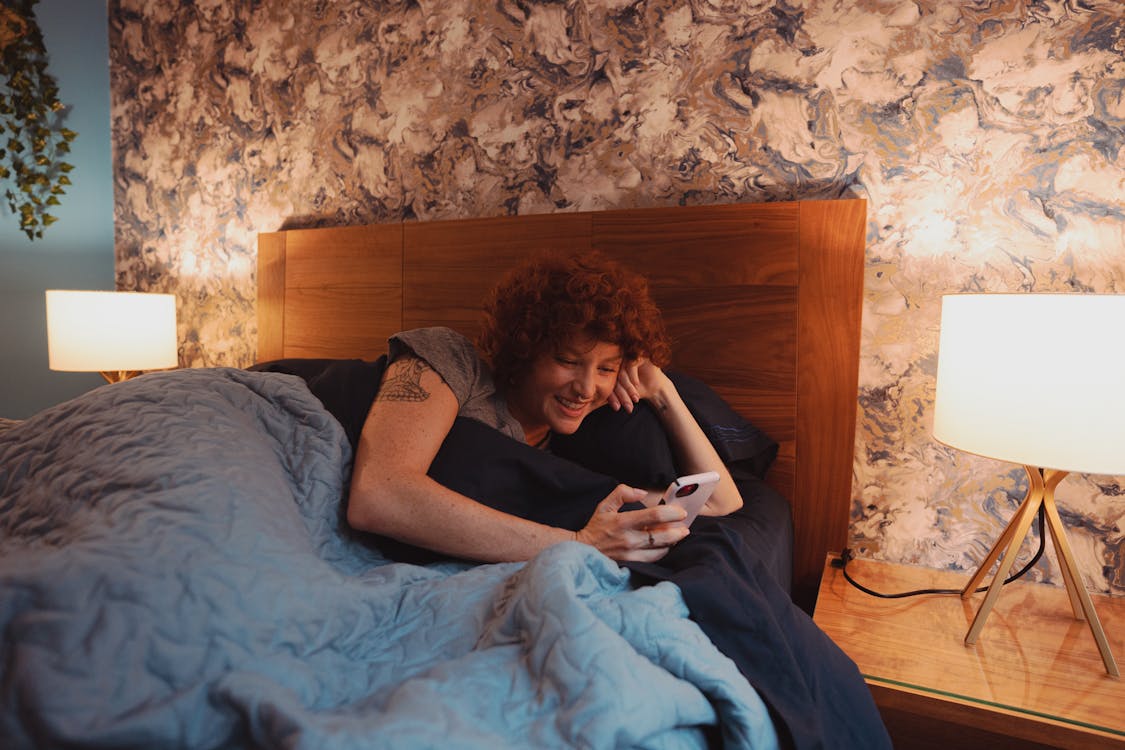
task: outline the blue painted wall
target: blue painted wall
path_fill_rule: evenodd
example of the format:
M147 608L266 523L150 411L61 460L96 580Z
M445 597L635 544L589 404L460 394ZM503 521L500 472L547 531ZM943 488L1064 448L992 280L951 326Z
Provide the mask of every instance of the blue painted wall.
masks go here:
M106 3L95 0L39 0L36 11L49 57L49 71L59 84L61 100L71 107L65 125L78 133L70 155L72 185L53 214L60 220L46 230L44 239L31 241L19 230L18 219L0 202L0 417L22 418L105 383L97 373L61 373L48 370L44 290L49 289L114 289L114 238L111 153L108 32Z

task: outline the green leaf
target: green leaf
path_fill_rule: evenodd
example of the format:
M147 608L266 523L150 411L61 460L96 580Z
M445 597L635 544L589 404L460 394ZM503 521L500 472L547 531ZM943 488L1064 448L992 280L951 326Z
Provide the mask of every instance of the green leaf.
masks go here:
M6 180L5 197L9 208L18 215L21 229L30 239L43 238L43 228L57 222L57 217L47 212L48 207L61 205L60 197L66 193L64 186L72 184L67 175L74 167L63 160L78 134L63 124L69 109L59 98L60 89L48 69L49 57L33 10L38 0L5 0L5 4L22 18L18 32L0 52L0 134L5 134L6 148L0 148L0 179ZM7 19L0 24L12 24ZM13 17L6 12L5 19Z

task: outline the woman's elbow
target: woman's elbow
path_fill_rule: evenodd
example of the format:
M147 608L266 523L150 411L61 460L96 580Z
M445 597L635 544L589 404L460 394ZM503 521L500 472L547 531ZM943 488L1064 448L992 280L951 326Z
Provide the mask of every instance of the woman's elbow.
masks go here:
M394 493L391 489L365 478L357 477L352 481L347 500L346 519L349 526L360 531L376 533L385 533L390 524L386 499Z
M368 503L362 502L353 488L347 500L346 515L346 521L351 528L360 531L376 531L377 520L371 511Z
M364 503L359 502L356 494L353 489L347 501L346 514L346 520L348 525L353 529L360 531L374 531L372 515Z

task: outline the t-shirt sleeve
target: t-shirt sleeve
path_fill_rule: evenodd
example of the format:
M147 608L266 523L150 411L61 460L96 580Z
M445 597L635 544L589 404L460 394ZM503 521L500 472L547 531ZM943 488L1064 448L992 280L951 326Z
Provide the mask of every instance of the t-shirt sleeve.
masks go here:
M443 327L431 327L408 330L394 335L389 339L389 353L391 362L406 353L411 353L424 361L439 374L455 395L460 407L464 407L481 375L481 363L474 346L465 336L449 328Z

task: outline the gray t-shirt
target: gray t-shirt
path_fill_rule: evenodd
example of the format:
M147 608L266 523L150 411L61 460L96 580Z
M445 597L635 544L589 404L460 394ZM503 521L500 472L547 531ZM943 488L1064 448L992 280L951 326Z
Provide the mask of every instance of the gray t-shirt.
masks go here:
M526 439L521 425L509 413L505 400L496 390L491 372L481 358L471 341L461 334L447 327L430 327L409 330L396 334L389 339L389 354L391 362L408 351L423 360L439 374L455 395L459 405L458 416L468 417L484 423L522 442Z

